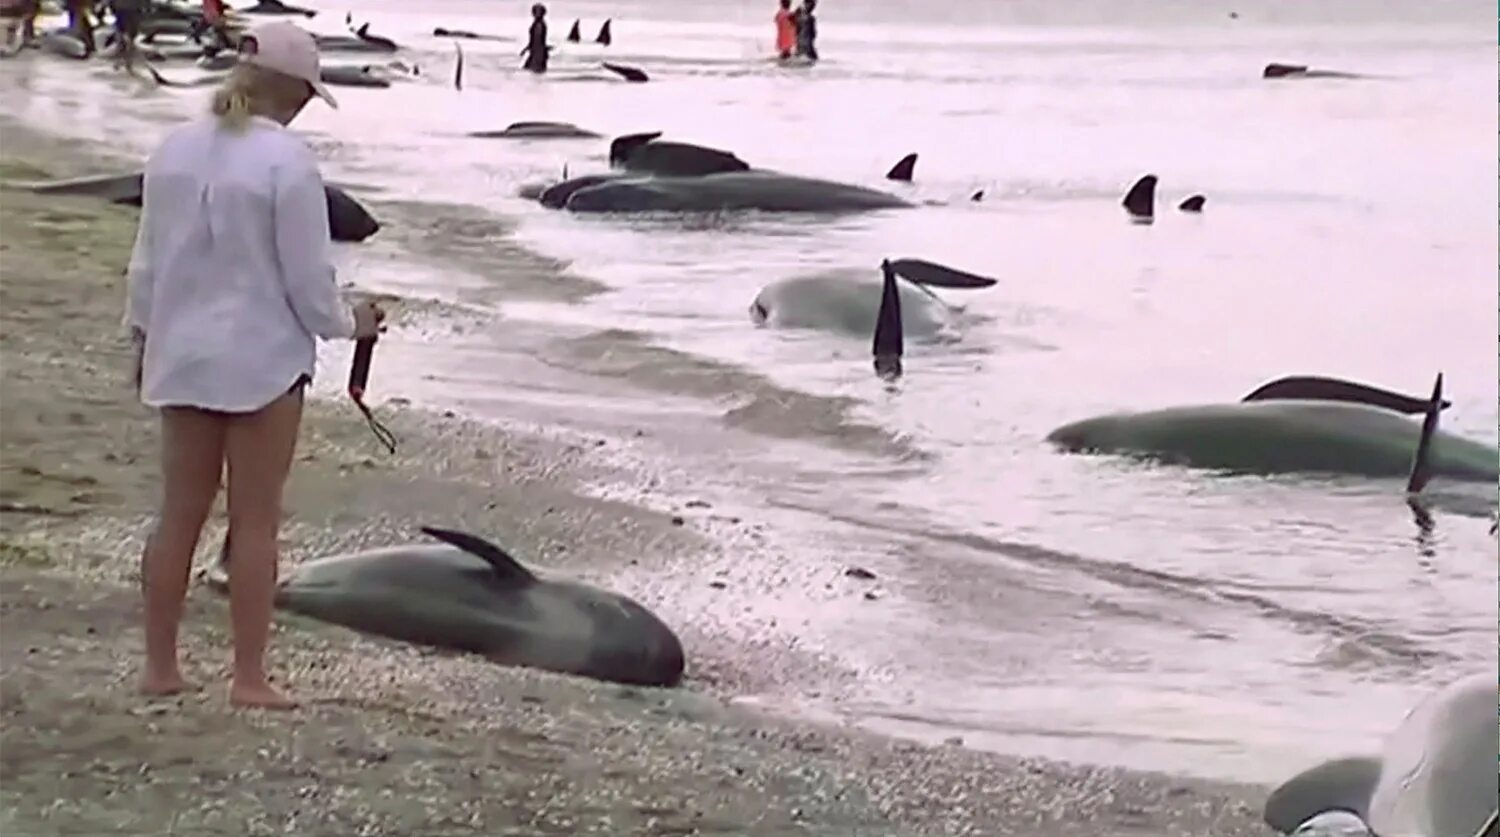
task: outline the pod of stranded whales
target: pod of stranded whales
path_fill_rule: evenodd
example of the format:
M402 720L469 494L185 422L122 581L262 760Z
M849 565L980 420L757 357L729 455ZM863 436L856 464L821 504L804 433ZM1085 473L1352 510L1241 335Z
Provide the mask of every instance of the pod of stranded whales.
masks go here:
M633 684L671 686L681 681L686 659L679 639L662 621L632 599L569 579L539 576L496 545L476 535L431 527L421 530L436 541L328 557L302 564L280 582L278 607L365 632L422 645L478 653L498 662ZM1235 474L1331 474L1406 479L1407 499L1418 498L1433 478L1493 485L1500 480L1500 457L1494 447L1440 429L1442 374L1426 399L1338 378L1300 375L1275 379L1235 401L1085 417L1052 430L1044 440L1062 453L1115 455ZM1379 758L1347 757L1312 767L1280 786L1265 803L1264 820L1282 833L1411 834L1420 837L1500 837L1491 775L1495 692L1488 672L1442 688L1402 723ZM608 147L609 170L526 186L521 194L545 207L581 213L758 211L831 213L913 208L912 200L874 188L757 168L730 151L662 139L660 131L617 136ZM907 336L926 342L949 329L959 308L944 301L934 290L971 291L996 286L998 281L916 257L882 260L876 282L836 275L785 278L764 286L749 306L752 322L769 327L816 328L870 336L875 373L889 382L900 377ZM197 59L200 67L218 72L233 65L234 53L203 42L200 13L188 8L158 3L142 29L151 61ZM41 183L6 183L41 194L82 195L139 206L142 176L138 172ZM330 233L338 242L361 242L379 230L378 222L340 187L327 185ZM563 121L519 121L501 130L472 132L472 139L598 140L597 132ZM337 53L395 53L401 47L346 18L350 34L318 37L320 50ZM1149 173L1132 184L1121 202L1130 220L1146 224L1154 220L1158 178ZM350 86L385 87L382 68L418 75L419 70L395 62L387 67L327 67L324 81ZM1350 79L1371 77L1273 62L1262 70L1264 79ZM87 57L80 40L61 30L41 36L42 48L59 55ZM314 16L316 11L263 0L234 14ZM918 157L913 152L896 163L884 179L911 184ZM438 27L431 34L457 41L517 39ZM646 81L644 70L605 62L604 67L627 81ZM1202 213L1206 196L1192 193L1177 205L1182 212ZM163 86L201 86L222 76L173 82L150 70ZM456 42L455 88L462 90L463 52ZM593 42L608 47L614 39L607 20ZM581 22L574 22L565 41L582 42ZM172 36L187 39L183 44L156 44Z

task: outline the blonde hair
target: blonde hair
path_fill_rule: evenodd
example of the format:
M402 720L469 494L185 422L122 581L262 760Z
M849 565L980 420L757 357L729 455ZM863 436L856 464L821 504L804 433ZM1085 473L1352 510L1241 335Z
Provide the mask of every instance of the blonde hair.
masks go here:
M253 115L268 115L279 109L303 100L311 92L308 84L303 80L255 64L237 63L230 71L226 80L214 93L211 103L211 112L218 117L221 125L231 130L243 130Z

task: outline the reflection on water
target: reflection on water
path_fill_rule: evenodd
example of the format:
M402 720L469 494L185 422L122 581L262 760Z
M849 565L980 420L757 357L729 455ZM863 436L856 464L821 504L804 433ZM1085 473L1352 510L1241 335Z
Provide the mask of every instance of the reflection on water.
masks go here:
M311 107L299 123L336 181L361 184L388 224L373 243L343 250L345 274L364 284L466 307L474 323L393 336L382 357L406 396L511 419L647 429L653 466L679 470L685 492L739 497L808 577L747 589L744 620L846 660L859 677L808 701L898 733L1074 758L1270 780L1331 751L1372 743L1433 682L1494 663L1495 542L1485 534L1494 487L1437 485L1428 505L1404 508L1400 481L1232 477L1052 452L1042 439L1055 425L1110 410L1235 400L1274 376L1325 373L1416 393L1441 369L1454 390L1445 428L1492 441L1497 432L1494 279L1497 228L1489 8L1468 2L1264 3L1236 18L1197 2L948 4L914 18L907 3L854 0L823 10L823 65L793 72L768 63L770 15L726 0L654 3L628 12L589 0L568 11L586 24L615 18L610 59L648 68L652 83L554 82L517 71L514 44L465 42L465 90L452 90L453 44L428 36L433 26L513 35L525 24L474 0L365 0L354 16L405 45L424 73L385 90L340 90L340 111ZM567 120L608 136L647 130L732 150L752 165L861 183L923 201L921 208L841 217L588 218L543 210L515 197L521 184L605 168L605 141L473 140L463 134L529 119ZM877 270L881 258L925 258L998 278L996 288L939 293L966 311L953 342L908 345L903 379L892 387L871 375L868 337L755 327L746 310L762 287L785 278ZM153 92L105 70L30 58L0 64L0 104L12 115L143 155L173 121L202 108L206 91ZM1263 82L1259 69L1274 59L1380 74L1380 80ZM1125 223L1122 191L1147 171L1161 177L1155 224ZM878 574L878 596L812 594L850 563ZM709 617L701 578L660 579L690 619ZM592 71L604 48L562 45L555 75ZM882 181L892 161L919 152L914 184ZM1174 210L1192 192L1209 198L1201 216Z

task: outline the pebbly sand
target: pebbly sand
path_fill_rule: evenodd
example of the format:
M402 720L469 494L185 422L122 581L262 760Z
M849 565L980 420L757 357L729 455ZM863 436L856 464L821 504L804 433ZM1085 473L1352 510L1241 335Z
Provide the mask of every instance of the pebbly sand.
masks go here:
M1257 813L1266 789L997 756L951 746L929 747L764 715L729 703L738 685L754 679L755 659L702 626L676 625L689 651L689 681L677 691L625 688L406 647L281 614L273 641L272 667L305 703L289 714L231 711L225 698L228 648L226 604L202 583L194 583L184 635L185 673L202 689L177 699L149 701L133 693L140 644L136 564L157 491L155 418L136 401L128 383L128 350L118 323L136 211L84 198L46 198L4 190L0 195L0 580L0 692L5 720L0 742L0 833L14 835L111 834L248 835L521 834L1138 835L1264 835ZM397 456L379 450L350 404L313 398L288 492L283 561L411 539L417 525L431 520L499 535L520 555L540 566L599 578L630 555L648 570L715 551L712 534L689 520L584 495L577 487L593 475L581 451L609 440L568 439L385 403L375 407L402 440ZM2 122L0 179L34 179L118 170L99 150ZM222 500L198 553L206 567L223 534ZM393 330L418 306L395 303Z

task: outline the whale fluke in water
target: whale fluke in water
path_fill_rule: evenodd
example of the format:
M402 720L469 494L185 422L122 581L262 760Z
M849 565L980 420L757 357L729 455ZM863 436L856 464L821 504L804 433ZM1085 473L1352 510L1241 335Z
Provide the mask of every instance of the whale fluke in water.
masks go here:
M1242 402L1273 400L1312 400L1353 402L1378 407L1409 415L1428 412L1429 404L1428 400L1346 380L1319 376L1288 376L1265 383L1242 398ZM1451 406L1451 402L1443 400L1440 407L1445 409Z
M602 62L602 66L606 69L619 75L627 81L636 83L647 82L650 78L645 72L637 68L606 62Z
M905 258L884 262L882 267L891 269L897 275L919 285L956 289L975 289L993 286L998 283L995 279L976 275L934 263L926 260L913 258Z
M1182 201L1178 206L1179 210L1186 212L1201 212L1206 201L1206 197L1200 194L1195 194Z
M581 21L576 19L573 24L566 37L566 41L576 43L581 42Z
M886 178L893 181L906 182L911 182L913 178L915 167L918 157L918 153L909 153L896 163L886 174Z
M1133 220L1140 222L1149 222L1154 216L1155 191L1158 180L1157 176L1153 174L1147 174L1139 179L1130 189L1125 196L1122 203Z
M900 299L896 270L889 260L884 260L881 265L883 276L882 295L874 332L872 352L874 369L881 379L892 380L902 375L902 356L904 349L904 341Z
M607 19L602 25L595 39L596 43L606 46L612 45L611 19Z
M1436 377L1433 389L1426 410L1417 447L1413 457L1412 466L1406 489L1409 495L1420 493L1433 476L1430 453L1433 438L1438 426L1444 403L1442 395L1443 376L1440 371Z

